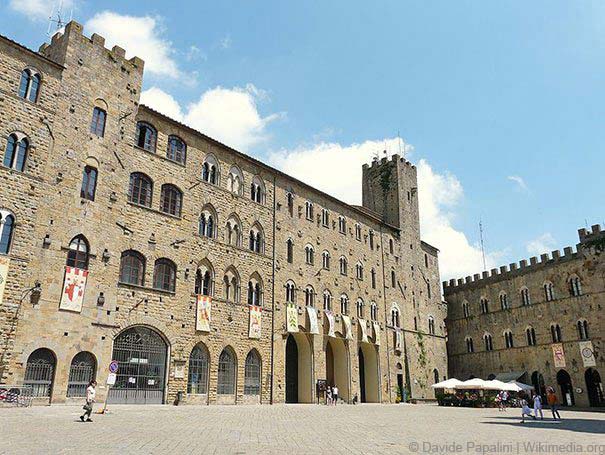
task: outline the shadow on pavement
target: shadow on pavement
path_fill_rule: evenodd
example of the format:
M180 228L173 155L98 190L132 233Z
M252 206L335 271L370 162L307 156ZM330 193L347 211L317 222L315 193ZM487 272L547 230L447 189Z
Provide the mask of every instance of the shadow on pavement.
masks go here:
M602 420L564 417L562 420L553 420L552 418L538 419L526 418L525 423L521 423L521 415L509 415L507 416L501 416L491 417L495 420L481 422L484 424L491 425L506 425L518 427L527 427L543 429L552 429L565 430L583 433L600 434L605 434L605 426Z

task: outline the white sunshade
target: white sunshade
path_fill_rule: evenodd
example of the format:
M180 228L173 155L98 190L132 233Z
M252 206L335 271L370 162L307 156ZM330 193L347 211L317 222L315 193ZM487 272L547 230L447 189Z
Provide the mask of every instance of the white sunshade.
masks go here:
M523 391L527 391L532 390L535 388L533 386L522 383L515 381L511 381L506 384L510 384L516 388L512 391L518 391L516 392Z
M515 391L519 391L518 386L513 384L507 383L497 380L489 380L484 382L483 390L496 390Z
M455 387L457 389L483 389L485 385L488 381L483 380L479 378L475 378L463 382Z
M432 385L431 387L436 389L439 388L450 389L454 389L459 385L463 382L459 380L454 378L451 378L446 380Z

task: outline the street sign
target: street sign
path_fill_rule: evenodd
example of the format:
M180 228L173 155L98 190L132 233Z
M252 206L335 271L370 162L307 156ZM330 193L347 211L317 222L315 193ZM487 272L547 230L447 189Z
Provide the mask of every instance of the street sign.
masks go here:
M117 373L119 366L117 361L113 360L112 360L109 365L109 371L114 374Z
M107 380L107 385L115 385L117 375L114 373L109 373Z

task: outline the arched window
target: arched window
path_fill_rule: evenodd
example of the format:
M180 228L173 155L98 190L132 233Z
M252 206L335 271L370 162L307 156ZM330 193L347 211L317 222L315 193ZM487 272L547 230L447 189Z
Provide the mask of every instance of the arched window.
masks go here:
M481 312L482 314L486 314L489 313L489 307L488 300L485 298L481 298L480 301L480 306Z
M552 283L550 282L545 282L543 286L545 296L545 300L548 302L554 300L554 287Z
M424 260L425 266L427 269L429 265L429 261L428 256L425 252L424 256Z
M227 189L231 192L239 196L242 196L244 184L243 175L240 169L236 166L232 166L229 172L227 179Z
M493 343L491 334L487 333L485 333L483 339L484 337L485 350L488 351L492 351L493 349Z
M236 356L230 348L225 348L221 353L219 357L218 370L217 393L219 395L233 395L235 392Z
M472 353L474 352L473 339L470 337L466 337L465 339L467 351L467 353Z
M329 226L329 213L327 209L323 208L322 207L321 214L321 220L322 226L327 227Z
M584 320L579 320L577 323L578 333L580 340L588 340L589 336L588 328L588 324L587 320L583 319Z
M313 216L314 210L313 203L309 201L306 201L305 205L305 209L306 219L312 221L313 221Z
M466 318L470 317L470 314L469 303L465 301L462 306L463 310L463 314L464 318Z
M332 296L329 290L324 290L323 295L323 306L325 311L332 311Z
M264 183L260 177L255 176L251 184L251 200L260 204L264 204L265 200L265 196L266 192Z
M339 216L339 232L342 234L346 234L346 220L344 216Z
M429 334L435 335L435 323L434 318L433 316L429 316L428 319L428 326Z
M106 115L107 117L106 111L98 107L93 108L92 122L91 120L90 132L95 135L99 137L103 137L104 135L106 120Z
M97 176L98 172L97 169L91 166L85 166L84 168L81 189L81 198L89 200L94 201L96 192Z
M569 287L570 295L574 297L577 297L582 295L582 291L580 278L576 276L572 276L569 280Z
M217 230L217 219L216 212L213 206L208 204L202 209L199 220L198 231L199 235L210 238L216 238Z
M175 292L176 280L176 265L171 260L164 258L156 260L154 268L154 278L153 285L155 289L157 289L171 292Z
M28 358L23 383L24 386L29 388L32 397L46 397L50 398L52 391L54 379L54 375L56 366L56 358L53 352L45 348L41 348L34 351Z
M37 101L41 79L41 75L34 70L30 69L26 69L22 71L19 89L19 96L22 98L35 103Z
M559 324L551 324L551 335L553 343L557 343L562 341L562 333Z
M358 223L356 223L355 226L355 236L357 240L361 240L362 235L361 232L361 225Z
M295 303L295 285L292 281L288 281L286 284L285 288L286 292L286 302L289 303Z
M160 210L161 211L168 214L174 216L179 217L181 216L182 200L182 194L180 190L175 186L170 184L164 184L161 189Z
M374 268L372 268L371 273L371 284L373 289L376 289L376 272Z
M144 286L145 266L146 261L144 256L136 250L127 250L122 253L120 267L120 282L133 285Z
M29 142L27 138L21 134L13 133L8 138L7 145L3 162L3 166L22 172L24 171L29 147Z
M147 207L151 207L152 202L153 184L152 180L146 175L142 173L136 172L130 175L129 196L129 201L135 204Z
M315 293L314 289L311 285L307 285L304 291L305 297L305 305L309 307L314 307L314 301Z
M340 274L343 275L347 275L347 259L343 256L341 256L339 260L339 264Z
M198 343L190 353L189 360L187 392L189 394L206 394L208 390L209 355L206 346L202 343Z
M293 194L288 192L286 195L287 205L288 211L290 216L293 216L294 212L294 198Z
M249 234L249 249L254 252L258 253L262 253L264 249L264 238L263 231L261 227L257 222L252 227Z
M346 294L342 294L340 298L340 306L341 314L348 315L349 313L349 300L347 295Z
M400 326L400 313L398 308L394 306L391 310L391 326L399 328Z
M376 321L378 320L378 308L376 303L375 302L371 302L370 307L370 316L371 320Z
M287 252L287 262L289 263L293 263L293 241L292 239L288 239L286 242Z
M153 126L148 123L144 122L137 122L136 141L136 145L141 148L148 151L152 152L156 152L157 134L157 130Z
M326 250L325 249L322 253L322 268L326 270L329 270L330 268L330 253Z
M7 210L0 209L0 254L8 254L10 250L12 241L14 228L15 224L15 218L13 214Z
M223 280L225 291L225 300L235 302L240 302L240 280L239 275L237 271L234 267L229 267L226 272L224 276Z
M506 348L512 348L514 347L512 331L508 330L503 333L505 340L505 344Z
M500 303L502 311L503 310L509 309L507 294L503 291L499 294Z
M227 240L226 238L228 244L233 245L240 247L241 245L242 230L241 226L241 222L236 214L232 214L229 218L226 225L227 231Z
M89 258L89 245L87 239L82 235L78 235L72 239L69 245L69 249L67 257L66 265L72 267L84 270L88 270Z
M391 287L394 288L396 287L396 275L394 270L391 270Z
M305 247L305 258L306 264L311 265L315 264L314 263L314 248L309 244L308 243Z
M433 370L434 384L435 384L439 382L439 373L437 369L435 369Z
M394 243L392 238L389 238L389 250L390 254L394 254Z
M257 351L253 349L248 354L245 361L244 391L244 395L260 395L261 381L261 360Z
M202 166L202 180L209 183L214 184L219 184L219 171L218 162L213 155L207 155L204 162Z
M526 333L527 345L530 346L535 346L536 344L536 338L535 329L531 326L526 328Z
M371 229L369 232L369 243L370 249L374 250L374 233Z
M523 287L520 291L522 304L523 306L527 306L531 305L531 299L530 295L529 290L527 287Z
M67 398L80 397L86 397L86 390L89 383L96 378L96 361L94 356L89 352L84 351L75 355L71 362L68 381L67 394Z
M248 283L248 305L258 306L262 306L262 294L263 296L262 287L262 283L260 277L255 273L250 279Z
M356 265L356 278L359 280L363 280L363 266L361 262L358 262Z
M168 138L168 142L166 154L166 158L170 160L181 164L185 164L186 160L186 155L187 147L184 141L179 137L175 135L170 135Z
M357 315L358 318L364 318L364 303L362 299L360 298L359 298L356 303Z
M205 259L199 266L196 272L196 277L195 282L194 293L197 295L204 295L209 296L213 295L214 283L214 270L211 264Z

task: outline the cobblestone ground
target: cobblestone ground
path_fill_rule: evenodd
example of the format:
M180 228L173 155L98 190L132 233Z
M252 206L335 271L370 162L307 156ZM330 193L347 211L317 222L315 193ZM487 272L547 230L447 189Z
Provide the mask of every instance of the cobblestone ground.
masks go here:
M589 453L605 454L605 413L562 411L563 422L555 422L549 419L520 423L518 408L504 413L489 409L443 408L432 405L367 405L330 407L310 405L276 405L272 406L212 406L208 407L138 406L112 406L108 415L93 415L94 423L81 423L78 419L80 408L68 406L0 409L0 454L56 454L88 453L154 454L167 453L190 454L247 454L268 453L295 454L318 453L341 454L434 453L489 453L494 454L527 453Z

